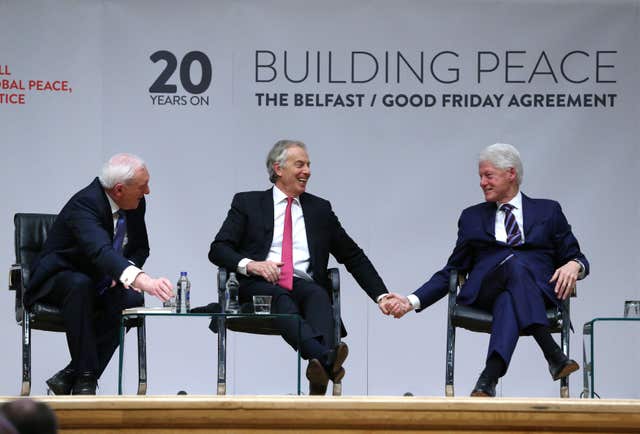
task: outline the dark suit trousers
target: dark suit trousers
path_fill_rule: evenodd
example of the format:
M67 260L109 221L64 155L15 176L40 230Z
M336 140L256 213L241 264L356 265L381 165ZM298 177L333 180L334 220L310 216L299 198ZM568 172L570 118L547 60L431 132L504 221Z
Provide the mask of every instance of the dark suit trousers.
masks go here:
M530 326L536 324L547 326L546 307L552 301L547 301L543 291L538 287L530 270L519 260L517 256L513 256L488 276L484 281L479 294L473 305L493 313L493 320L487 359L495 352L505 361L506 366L508 366L518 340L520 332Z
M55 275L45 284L50 286L51 290L43 297L42 301L61 308L65 324L67 341L71 357L71 365L77 372L94 371L99 378L107 365L119 343L119 327L122 309L144 305L144 298L142 294L130 289L126 289L120 284L106 290L103 294L99 295L96 287L96 283L86 275L80 272L64 271Z
M308 359L315 358L320 359L324 353L334 346L334 328L332 307L329 295L326 289L314 282L307 281L299 278L294 278L292 291L256 278L243 279L240 285L240 303L251 302L253 295L272 295L272 313L299 314L303 319L300 325L300 340L298 345L298 322L294 320L279 320L276 325L285 341L296 350L300 347L300 351L303 358Z

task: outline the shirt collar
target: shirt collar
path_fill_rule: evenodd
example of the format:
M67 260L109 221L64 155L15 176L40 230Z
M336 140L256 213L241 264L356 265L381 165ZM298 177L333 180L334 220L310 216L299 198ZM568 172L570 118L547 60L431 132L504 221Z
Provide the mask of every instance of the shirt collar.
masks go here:
M274 184L273 191L273 196L274 204L277 204L286 200L288 196L283 192L276 186ZM294 197L293 200L298 204L300 204L299 199L299 197Z
M109 195L105 192L106 195L110 206L112 215L119 211L120 209L118 206Z
M510 201L506 202L510 204L516 209L522 210L522 195L520 191L518 190L517 194L516 194ZM503 203L498 202L497 201L497 206L499 210Z

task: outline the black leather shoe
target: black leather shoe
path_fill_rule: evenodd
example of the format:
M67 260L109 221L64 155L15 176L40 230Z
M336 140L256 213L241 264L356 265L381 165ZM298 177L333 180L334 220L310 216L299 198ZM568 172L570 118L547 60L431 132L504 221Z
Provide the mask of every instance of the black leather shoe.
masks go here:
M309 381L309 395L325 395L326 393L329 377L325 369L318 359L311 359L307 368L306 372L306 376Z
M481 374L470 396L475 397L495 397L496 393L496 389L497 379L493 379L483 374Z
M333 374L331 378L331 379L334 383L338 383L341 382L344 377L346 373L345 369L342 366L338 372Z
M59 371L53 376L45 381L50 391L57 395L69 395L73 386L75 379L75 370L68 366L63 369Z
M580 368L577 362L569 358L560 350L555 353L548 359L549 365L549 371L554 381L556 381L562 378L566 377Z
M86 371L77 374L71 393L74 395L95 395L97 386L97 378L95 372L91 371Z
M340 343L334 349L330 351L327 357L328 364L327 369L328 374L331 380L335 382L341 380L344 376L344 370L342 366L346 359L348 355L348 346L344 343ZM342 373L342 377L338 378L338 374Z

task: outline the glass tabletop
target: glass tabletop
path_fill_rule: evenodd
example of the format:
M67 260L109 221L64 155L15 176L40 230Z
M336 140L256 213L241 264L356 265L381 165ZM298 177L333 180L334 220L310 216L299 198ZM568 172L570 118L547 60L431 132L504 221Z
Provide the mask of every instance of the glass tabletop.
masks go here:
M595 326L599 323L628 323L640 322L640 317L597 317L583 324L583 362L584 366L583 373L583 389L581 397L586 398L591 398L600 397L595 389L595 336ZM610 344L613 342L601 342L600 345Z
M124 347L125 321L138 318L142 321L147 317L182 317L186 318L199 317L217 319L218 332L218 394L221 394L220 379L226 377L225 367L221 363L221 349L226 353L226 321L241 320L247 320L259 322L261 320L292 319L298 321L298 340L300 336L301 317L297 314L286 314L242 312L234 313L190 312L176 312L167 308L140 307L123 310L122 315L120 329L119 363L118 376L118 394L122 395ZM147 381L146 356L146 349L142 348L145 353L142 363L139 356L139 379L138 394L146 394ZM297 354L297 394L301 395L301 355L298 349ZM225 390L222 394L226 394L226 386L221 390ZM223 334L218 330L225 328ZM146 343L146 336L142 338Z
M122 316L128 318L140 316L148 316L191 317L228 318L234 318L277 319L281 318L296 319L300 318L298 314L293 314L255 313L251 312L245 313L240 312L236 313L217 313L195 312L177 312L166 310L162 308L134 308L130 309L127 309L122 312Z

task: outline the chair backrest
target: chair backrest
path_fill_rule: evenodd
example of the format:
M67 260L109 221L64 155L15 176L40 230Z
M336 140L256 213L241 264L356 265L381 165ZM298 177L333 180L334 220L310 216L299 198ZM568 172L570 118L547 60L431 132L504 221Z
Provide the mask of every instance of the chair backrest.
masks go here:
M24 286L28 286L28 279L30 275L30 267L36 257L42 249L46 240L49 231L54 222L57 215L53 214L19 213L14 215L15 233L15 250L16 264L22 265L24 274Z
M23 314L22 297L22 289L28 285L32 263L43 247L49 231L55 220L56 214L17 213L14 217L15 233L14 239L15 259L15 263L21 266L22 270L22 283L16 287L15 310L16 320L21 323Z

